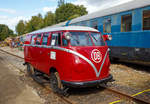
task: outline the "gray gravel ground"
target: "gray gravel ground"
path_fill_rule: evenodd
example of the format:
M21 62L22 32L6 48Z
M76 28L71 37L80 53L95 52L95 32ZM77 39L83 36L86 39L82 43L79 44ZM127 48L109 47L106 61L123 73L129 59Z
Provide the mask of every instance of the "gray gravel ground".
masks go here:
M32 88L32 87L27 86L25 83L20 80L19 79L19 73L14 70L11 65L6 62L5 57L4 58L1 52L0 54L0 104L43 104L43 100L38 96Z

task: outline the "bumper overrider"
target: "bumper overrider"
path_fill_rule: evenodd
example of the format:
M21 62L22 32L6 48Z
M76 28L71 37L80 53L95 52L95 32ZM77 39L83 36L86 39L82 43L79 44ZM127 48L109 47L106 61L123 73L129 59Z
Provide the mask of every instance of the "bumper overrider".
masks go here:
M103 79L94 81L80 82L71 82L62 80L62 84L69 87L80 88L85 87L89 87L96 86L103 83L112 82L113 81L113 77L114 76L110 75L108 77Z

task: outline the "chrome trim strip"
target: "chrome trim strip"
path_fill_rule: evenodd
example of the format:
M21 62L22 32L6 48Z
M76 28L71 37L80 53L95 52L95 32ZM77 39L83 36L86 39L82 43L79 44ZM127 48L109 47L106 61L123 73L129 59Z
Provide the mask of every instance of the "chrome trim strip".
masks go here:
M25 45L23 46L28 46L39 47L48 48L55 49L67 52L75 55L81 58L91 65L95 72L97 78L98 77L99 77L102 69L107 56L109 49L109 47L107 50L102 63L100 67L100 69L98 72L97 69L93 63L88 59L84 56L79 53L69 49L59 47L55 46L51 46L41 45L42 46L36 45Z
M96 75L98 77L99 77L102 69L107 56L107 55L109 51L109 47L106 52L102 63L99 71Z
M63 51L68 52L69 49L61 48L62 47L53 46L53 49L55 49Z

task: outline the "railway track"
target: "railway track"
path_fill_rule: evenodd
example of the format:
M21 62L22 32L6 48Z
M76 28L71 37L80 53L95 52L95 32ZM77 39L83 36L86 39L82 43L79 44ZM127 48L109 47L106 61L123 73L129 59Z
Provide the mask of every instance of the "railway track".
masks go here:
M128 101L134 101L141 104L150 104L150 102L146 101L142 99L137 98L134 96L121 92L120 92L116 89L115 88L111 88L104 86L99 86L110 92L115 94L121 99L126 99ZM69 104L79 104L77 102L73 101L66 97L55 93L53 93L53 91L47 86L40 85L50 93L52 93L58 97L59 99L64 101ZM8 52L0 49L0 51L15 57L20 58L18 59L23 59L23 57L18 56ZM15 66L16 65L11 64L11 65L20 71L22 71L20 69ZM24 73L26 72L21 72Z
M150 102L146 101L142 99L136 98L135 96L131 95L121 92L117 91L116 89L110 88L103 86L100 87L104 88L109 91L118 95L120 99L125 99L129 101L134 101L141 104L150 104Z

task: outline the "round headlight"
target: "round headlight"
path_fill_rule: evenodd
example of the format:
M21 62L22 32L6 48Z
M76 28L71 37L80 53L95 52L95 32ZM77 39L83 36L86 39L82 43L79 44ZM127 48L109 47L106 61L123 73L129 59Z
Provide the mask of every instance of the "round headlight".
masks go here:
M65 34L65 38L66 40L70 40L71 38L71 33L70 32L66 32Z
M112 35L108 35L108 40L112 40Z

